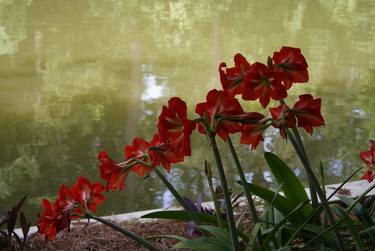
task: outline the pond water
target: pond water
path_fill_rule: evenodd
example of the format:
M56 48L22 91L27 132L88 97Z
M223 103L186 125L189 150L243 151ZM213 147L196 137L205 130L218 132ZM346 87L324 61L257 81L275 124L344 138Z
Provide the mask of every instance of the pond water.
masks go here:
M299 94L309 93L322 98L322 112L326 121L326 127L315 130L312 137L302 133L313 164L318 167L319 159L323 162L328 183L338 182L362 165L357 153L368 148L368 140L375 137L375 1L312 1L302 0L274 1L165 1L75 0L53 1L31 0L1 0L0 5L0 206L9 207L25 194L30 195L25 209L28 216L35 220L43 197L54 198L61 183L72 184L78 175L83 174L94 180L99 180L97 153L105 149L115 160L122 161L124 145L129 144L136 135L150 139L156 130L155 122L163 104L172 96L179 96L187 102L190 113L193 117L195 104L204 101L208 90L220 87L217 69L220 62L225 61L231 66L235 52L241 52L252 62L265 62L267 57L284 45L301 48L309 64L310 80L308 84L298 84L291 91L290 104ZM171 195L156 177L152 176L143 181L131 174L122 192L108 195L108 200L99 210L100 215L169 206L175 203ZM290 145L279 137L277 131L269 130L262 145L252 152L234 140L248 178L254 182L266 185L273 180L263 159L263 151L272 151L280 155L303 178L303 170ZM207 187L203 172L203 163L206 158L214 164L205 137L194 133L193 138L193 155L182 164L175 166L168 177L175 186L187 196L194 197L200 192L208 199ZM236 178L227 148L221 145L228 176L232 181ZM243 104L247 111L256 110L257 102Z

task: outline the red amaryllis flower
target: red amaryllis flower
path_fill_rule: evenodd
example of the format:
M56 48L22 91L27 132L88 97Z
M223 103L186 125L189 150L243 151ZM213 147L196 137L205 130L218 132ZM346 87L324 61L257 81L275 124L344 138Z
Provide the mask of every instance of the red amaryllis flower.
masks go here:
M234 56L234 58L235 66L231 68L226 68L226 64L225 63L221 63L219 67L220 80L223 88L226 91L232 96L242 93L243 84L243 80L249 71L250 65L244 56L238 53Z
M284 129L282 127L284 126L290 128L295 127L296 123L296 119L289 108L286 104L282 104L277 107L273 108L269 108L273 121L273 127L281 129L280 130L280 135L284 138L288 137L287 136Z
M161 114L160 114L157 126L159 135L161 140L170 145L177 150L182 151L183 155L189 156L191 155L190 138L191 133L195 128L197 124L193 121L187 119L187 107L184 101L177 97L172 97L168 102L168 106L163 106Z
M375 141L370 140L370 150L368 151L364 151L360 152L360 157L366 164L368 168L372 168L375 164Z
M58 231L56 224L57 220L57 216L56 207L55 207L51 204L49 200L45 199L44 198L42 202L43 212L39 215L38 228L38 232L43 235L45 235L46 240L51 240L55 239Z
M206 98L206 102L197 104L195 111L203 118L207 118L209 120L205 122L209 125L217 124L215 128L214 128L216 132L225 142L228 138L229 133L235 133L241 130L241 125L237 122L228 120L233 116L243 114L243 110L240 104L237 99L229 95L227 92L214 89L214 90L209 91ZM200 133L206 134L205 130L200 124L198 128Z
M100 167L100 177L105 180L107 180L106 190L109 191L114 191L116 190L121 191L124 186L126 177L127 177L129 172L121 165L115 162L109 157L105 151L101 151L103 152L100 152L98 158L101 163L99 169Z
M64 229L69 227L72 216L72 212L68 210L66 211L62 211L63 207L60 206L64 204L59 197L53 205L52 205L50 201L44 198L42 202L43 212L37 216L39 216L38 227L38 232L43 235L45 235L46 240L51 240L55 239L58 232Z
M105 199L102 193L104 190L104 186L99 183L95 183L91 184L89 180L84 176L80 176L77 181L71 189L64 185L61 185L58 196L54 204L52 205L49 200L45 199L42 200L43 212L39 215L38 228L38 232L46 237L47 240L51 240L55 239L57 233L62 230L69 227L72 218L78 218L80 215L83 216L83 209L87 208L94 213L97 205L102 203Z
M267 126L262 121L265 117L265 116L259 113L255 112L247 114L247 117L249 121L254 121L252 122L247 124L243 124L241 130L241 138L240 142L243 144L251 145L251 149L254 150L263 139L263 133Z
M363 176L362 175L361 179L364 179L368 181L369 183L373 181L375 177L375 175L371 170L367 170Z
M144 177L145 173L151 171L152 167L148 165L142 164L144 163L136 163L137 160L139 160L143 162L151 165L148 158L148 148L150 145L147 141L142 138L138 137L133 140L132 145L128 146L126 146L125 151L125 155L127 159L128 160L132 162L128 163L135 163L137 164L135 164L133 168L131 168L131 171L137 173L139 177ZM134 160L132 161L130 160L133 158Z
M280 52L274 52L273 55L274 67L274 71L282 73L282 80L287 90L292 86L292 83L301 83L308 82L309 78L307 68L308 66L306 61L299 48L286 47L282 47Z
M281 79L278 73L272 71L265 65L261 63L257 62L250 66L249 72L246 76L244 81L244 85L242 93L242 98L245 100L255 100L259 98L261 104L264 109L269 103L270 99L279 100L287 97L287 93L285 87L281 83Z
M184 157L184 154L178 149L167 144L160 140L159 134L155 134L150 144L149 150L149 154L154 167L160 164L169 172L171 168L171 164L173 163L177 163L183 161Z
M58 196L55 202L55 205L59 213L64 214L68 216L68 218L71 218L71 215L75 212L82 214L83 211L81 209L79 203L76 198L72 191L65 185L64 184L60 187Z
M299 100L295 104L292 112L296 117L298 121L298 127L303 127L311 135L313 131L313 127L318 127L324 125L324 119L321 113L321 98L315 99L309 94L299 95Z
M98 182L92 183L85 177L81 175L71 189L76 199L80 204L81 208L88 208L91 212L96 212L96 206L104 202L105 198L103 194L102 194L105 190L104 186Z

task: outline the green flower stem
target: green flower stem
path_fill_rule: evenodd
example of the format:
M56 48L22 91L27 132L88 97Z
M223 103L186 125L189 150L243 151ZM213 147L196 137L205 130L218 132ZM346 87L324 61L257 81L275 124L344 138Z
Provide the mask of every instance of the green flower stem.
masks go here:
M255 223L256 221L257 223L258 218L254 202L252 196L250 192L250 189L248 189L248 184L242 168L232 142L229 136L228 137L227 143L233 158L237 171L239 174L242 183L244 187L244 190L250 211L250 213ZM259 231L257 234L257 244L259 248L261 241L261 235Z
M299 152L303 155L302 157L306 162L309 166L310 166L308 158L302 141L297 129L293 128L292 130L293 132L296 140L292 143L297 152L297 147L301 152ZM309 190L313 208L317 208L318 206L317 192L315 188L314 183L312 179L309 174L307 175L308 179ZM283 114L282 119L283 124L285 124L286 113L292 110L293 109L289 109ZM284 100L280 100L280 104L286 104ZM283 128L290 134L290 131L287 131L288 129L287 127ZM321 220L317 218L316 219L317 223ZM297 153L301 160L303 162L298 152Z
M296 128L292 128L293 136L294 134L294 139L296 139L296 144L297 142L298 146L302 153L307 165L310 166L309 159L305 150L304 145L302 141L299 133L297 129ZM310 176L309 174L308 177L308 181L310 194L313 208L317 208L318 206L317 192L314 185L314 182ZM319 223L320 219L318 216L316 219L317 223Z
M224 170L221 159L219 151L217 145L215 137L215 132L208 131L207 133L209 137L211 144L214 156L216 162L219 175L222 188L223 188L224 197L225 201L225 205L227 216L232 245L232 250L237 251L239 251L239 242L238 240L236 227L231 200L227 183Z
M124 228L120 227L120 226L109 221L91 214L87 213L85 216L85 218L89 219L93 219L104 224L132 239L144 246L150 250L154 251L158 251L159 250L155 247L148 241L134 233Z
M308 176L316 190L317 193L324 207L330 225L335 225L334 217L333 216L332 212L329 207L327 201L326 196L323 192L315 175L302 149L300 149L304 146L299 146L299 145L296 141L296 140L287 127L284 128L286 132L304 167ZM344 250L343 243L341 236L338 229L335 226L336 241L338 245L339 250Z
M208 183L210 190L211 196L213 200L214 205L216 213L216 217L217 217L218 224L221 228L225 228L225 225L222 218L221 211L217 198L216 194L215 193L213 185L212 178L207 176Z
M187 204L180 194L177 191L173 186L158 169L159 168L154 168L154 170L155 172L164 184L173 195L175 198L184 209L187 213L189 215L190 219L198 223L199 223L199 220L195 213L192 210Z

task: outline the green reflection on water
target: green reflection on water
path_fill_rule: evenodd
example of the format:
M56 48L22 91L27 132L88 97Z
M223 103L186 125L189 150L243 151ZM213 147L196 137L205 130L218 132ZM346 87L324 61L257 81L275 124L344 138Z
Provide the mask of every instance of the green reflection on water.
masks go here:
M300 47L308 60L310 73L310 84L297 84L291 93L290 102L299 94L308 92L323 98L323 111L326 121L326 127L315 131L313 137L304 136L309 153L315 165L321 160L325 163L329 182L337 182L361 164L357 156L359 151L366 149L368 139L375 138L375 101L372 94L375 86L375 7L373 1L277 1L200 1L181 1L177 2L157 1L60 1L2 0L0 7L0 205L12 205L27 192L30 196L28 211L34 218L43 197L54 198L62 181L70 186L78 175L85 174L91 179L99 179L97 153L104 149L117 160L123 159L123 149L136 135L150 139L155 131L155 122L162 105L173 95L178 95L188 102L192 116L195 104L202 101L209 89L219 88L217 68L221 60L231 64L233 55L241 51L251 62L262 61L283 45ZM167 206L173 203L171 196L156 178L151 177L144 181L130 176L124 192L111 195L100 213L105 214ZM190 196L207 190L202 171L203 160L207 158L212 161L206 139L196 133L193 137L193 156L174 168L170 178L181 191ZM279 153L303 177L300 165L289 145L279 138L277 131L268 131L264 146L251 153L246 147L236 144L248 175L257 183L266 183L268 174L262 156L263 149ZM230 179L236 179L226 146L221 144ZM244 103L245 110L256 110L257 103Z

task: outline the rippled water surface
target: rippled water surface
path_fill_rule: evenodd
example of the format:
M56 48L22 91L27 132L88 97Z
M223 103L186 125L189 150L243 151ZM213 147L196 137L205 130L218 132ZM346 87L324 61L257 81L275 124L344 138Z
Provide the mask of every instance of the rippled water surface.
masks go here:
M224 61L231 65L235 52L241 52L252 62L258 61L265 62L267 57L284 45L301 48L309 64L310 80L309 84L298 84L292 89L289 102L293 103L298 94L309 93L322 98L322 110L327 126L314 131L312 138L303 133L312 162L317 167L320 159L324 164L327 182L333 183L341 180L362 164L358 158L358 152L367 148L368 139L375 138L375 1L309 1L305 0L265 1L177 1L63 0L53 1L31 0L1 0L0 5L0 206L9 207L25 194L30 194L26 213L35 219L42 197L54 198L61 183L72 184L78 175L84 174L93 180L99 180L97 153L104 149L117 161L123 160L123 148L137 135L150 139L155 131L155 122L162 105L174 94L187 101L190 113L193 117L195 104L203 101L209 89L220 88L217 69L220 62ZM143 180L130 176L123 191L108 196L108 201L99 210L100 214L118 213L171 205L175 203L171 195L155 176ZM248 178L265 185L273 180L262 157L264 150L276 152L304 179L304 173L289 144L279 138L277 131L268 130L263 144L251 153L247 147L238 145L238 139L234 139ZM184 194L193 197L199 192L208 195L202 170L204 159L212 160L206 139L196 133L193 137L193 155L182 164L174 167L168 179ZM233 181L236 177L226 145L221 144L228 175ZM257 110L257 102L243 104L246 110Z

